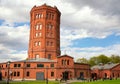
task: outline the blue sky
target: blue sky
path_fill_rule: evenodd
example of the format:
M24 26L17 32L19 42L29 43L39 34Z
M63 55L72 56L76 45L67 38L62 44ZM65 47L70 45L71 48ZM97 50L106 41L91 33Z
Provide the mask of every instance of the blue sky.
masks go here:
M28 55L27 54L28 45L29 41L30 19L30 12L31 8L35 5L39 6L45 3L51 6L57 6L57 7L61 12L61 22L60 27L61 35L60 33L61 39L61 49L62 53L60 54L66 54L70 55L76 59L84 57L88 59L93 56L97 56L101 54L106 54L104 55L111 56L112 54L119 55L120 55L120 18L120 5L119 7L120 1L118 0L108 0L107 4L104 0L96 1L98 0L76 0L78 1L70 0L63 0L65 1L59 0L28 0L12 0L12 3L11 0L0 0L0 11L4 11L0 13L0 61L3 62L9 60L19 60L26 59ZM116 6L113 5L115 4Z
M96 38L88 38L78 39L71 42L75 43L70 47L105 47L116 44L120 44L120 36L117 36L113 34L111 35L110 35L107 37L102 39Z

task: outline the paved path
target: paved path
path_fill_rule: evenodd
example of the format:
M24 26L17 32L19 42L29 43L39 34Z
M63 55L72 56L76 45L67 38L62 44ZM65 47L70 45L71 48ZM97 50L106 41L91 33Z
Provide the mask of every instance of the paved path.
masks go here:
M73 82L83 82L80 80L66 80L68 81L63 81L59 84L71 84Z

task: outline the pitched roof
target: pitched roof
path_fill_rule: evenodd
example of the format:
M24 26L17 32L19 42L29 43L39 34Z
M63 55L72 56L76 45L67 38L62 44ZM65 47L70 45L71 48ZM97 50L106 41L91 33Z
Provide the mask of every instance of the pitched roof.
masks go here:
M58 58L61 57L69 57L73 59L73 57L65 54L65 55L58 56Z
M115 64L111 63L107 63L109 64L101 65L96 65L90 68L93 70L94 69L110 69L114 67L120 63Z
M56 60L52 60L43 58L38 58L36 59L30 59L26 60L14 61L15 62L56 62Z

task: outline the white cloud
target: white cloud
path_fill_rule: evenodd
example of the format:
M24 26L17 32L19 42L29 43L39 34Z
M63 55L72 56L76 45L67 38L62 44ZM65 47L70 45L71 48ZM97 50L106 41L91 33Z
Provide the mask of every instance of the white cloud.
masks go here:
M29 26L27 25L20 26L16 27L12 26L7 26L3 25L1 26L0 27L0 31L1 29L0 36L0 60L1 62L11 60L11 61L25 59L27 56L28 40L30 39L28 39L29 35Z
M75 60L79 58L84 58L82 57L89 59L90 57L97 56L101 54L106 54L104 55L111 56L112 54L116 55L120 55L119 50L120 52L120 44L114 44L116 45L112 45L107 47L92 47L82 48L78 48L74 47L74 48L67 47L62 50L62 54L67 54L75 58Z
M83 4L78 4L81 6L80 7L76 9L75 5L59 0L21 0L0 0L0 11L4 11L0 13L0 19L6 21L1 25L0 26L0 44L2 55L3 55L7 54L4 52L8 52L7 56L11 56L7 58L10 58L15 57L17 60L17 56L24 58L24 54L26 56L27 47L28 47L29 27L28 25L18 26L19 27L14 27L14 23L16 22L20 22L24 23L25 22L29 22L29 18L30 18L29 14L32 7L35 5L39 6L45 3L52 6L56 5L61 12L62 13L61 18L61 47L66 49L67 48L72 45L73 45L72 41L75 40L88 37L95 38L103 39L110 35L114 33L117 35L120 35L120 21L117 15L109 16L109 13L108 16L106 11L106 15L101 14L100 12L96 12L97 10L98 9L94 8L91 6ZM119 49L115 49L120 45L114 46L104 48L100 47L84 48L80 49L82 48L76 49L77 48L72 48L71 55L76 57L76 58L80 56L82 57L86 56L88 59L88 55L92 56L97 55L102 53L109 54L113 54L111 53L118 54ZM89 50L93 51L90 53L87 51ZM5 57L1 56L0 57L2 59ZM77 52L77 51L81 51L82 52ZM22 50L19 52L17 51ZM112 51L111 49L112 47Z

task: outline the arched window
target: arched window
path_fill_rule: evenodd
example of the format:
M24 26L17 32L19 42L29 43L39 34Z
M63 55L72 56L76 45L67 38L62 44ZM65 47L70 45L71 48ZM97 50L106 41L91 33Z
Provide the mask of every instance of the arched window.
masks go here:
M35 27L36 31L37 30L39 29L39 25L37 24Z
M39 34L40 38L42 35L42 33L40 31Z
M39 58L39 54L35 54L35 58L38 59Z
M36 33L35 36L38 37L38 33Z
M41 44L40 40L38 43L38 46L42 45Z
M35 46L39 45L37 44L39 43L35 42Z
M42 28L42 24L40 24L39 27L40 31Z
M67 60L67 65L69 65L69 60Z
M51 46L53 46L53 42L51 42Z
M38 14L37 13L35 18L37 19L38 18Z
M26 76L30 76L30 72L28 71L27 70Z

